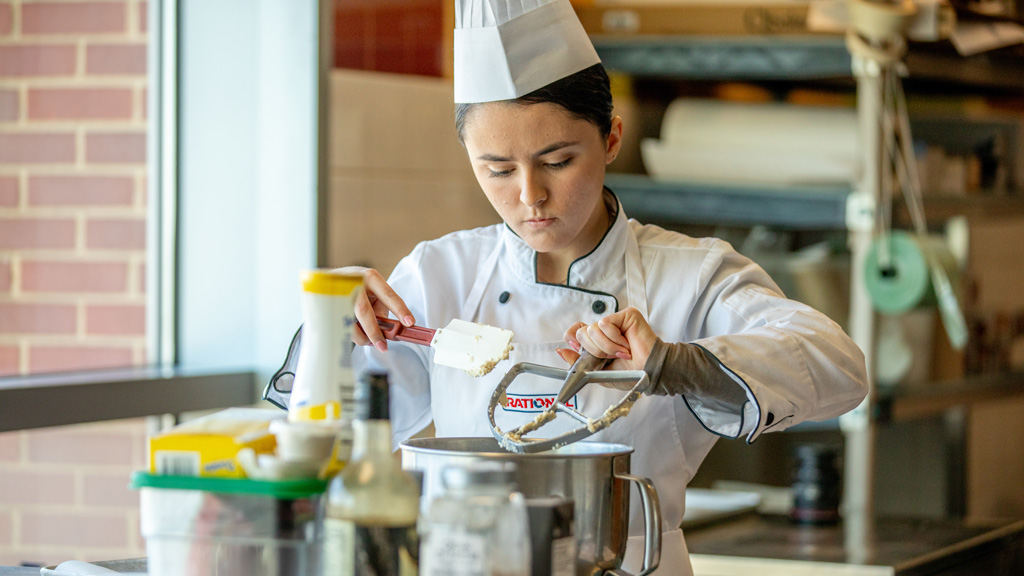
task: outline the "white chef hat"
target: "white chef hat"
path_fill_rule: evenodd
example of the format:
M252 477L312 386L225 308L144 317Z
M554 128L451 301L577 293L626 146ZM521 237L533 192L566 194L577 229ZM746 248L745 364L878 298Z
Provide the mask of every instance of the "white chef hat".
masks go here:
M455 0L456 11L454 45L454 94L456 103L474 103L515 99L600 62L595 50L568 0Z

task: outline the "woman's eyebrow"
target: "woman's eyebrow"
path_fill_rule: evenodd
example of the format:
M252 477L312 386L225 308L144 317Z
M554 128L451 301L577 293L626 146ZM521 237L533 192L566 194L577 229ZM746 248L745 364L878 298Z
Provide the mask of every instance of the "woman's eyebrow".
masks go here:
M511 161L511 159L493 154L484 154L477 157L478 160L481 160L495 162L507 162Z
M561 141L550 145L544 148L535 154L534 158L540 157L558 150L564 148L568 147L573 146L579 143L578 141Z
M560 141L547 146L533 155L534 159L561 149L572 146L577 145L579 141ZM510 162L512 159L494 154L487 153L479 156L476 158L479 160L494 162Z

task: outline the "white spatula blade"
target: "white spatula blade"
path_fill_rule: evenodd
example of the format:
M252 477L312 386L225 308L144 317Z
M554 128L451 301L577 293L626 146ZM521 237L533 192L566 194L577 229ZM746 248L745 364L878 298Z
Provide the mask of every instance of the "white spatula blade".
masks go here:
M512 347L511 342L514 333L508 330L471 322L455 319L447 327L437 330L431 343L434 353L435 363L463 370L472 376L484 376L501 360L507 359Z

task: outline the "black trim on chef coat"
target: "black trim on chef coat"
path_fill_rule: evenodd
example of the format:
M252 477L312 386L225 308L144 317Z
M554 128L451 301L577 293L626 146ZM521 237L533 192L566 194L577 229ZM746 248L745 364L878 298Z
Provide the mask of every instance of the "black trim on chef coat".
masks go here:
M619 200L612 190L605 185L602 190L609 193L614 201L612 205L614 209L609 215L609 225L599 241L592 250L576 259L572 262L567 270L567 275L564 285L538 281L537 264L538 253L534 252L534 283L542 285L563 288L585 293L611 298L614 302L613 313L619 311L619 303L616 297L612 294L569 285L572 266L593 254L605 240L616 222L618 215ZM591 308L594 313L601 314L606 310L607 305L601 299L593 303ZM598 311L599 303L602 310Z

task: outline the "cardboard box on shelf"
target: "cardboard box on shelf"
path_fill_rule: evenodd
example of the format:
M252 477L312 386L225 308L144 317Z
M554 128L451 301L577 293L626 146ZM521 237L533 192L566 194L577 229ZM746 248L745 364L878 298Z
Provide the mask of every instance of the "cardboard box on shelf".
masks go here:
M599 2L576 5L576 12L588 34L641 35L698 34L741 35L754 34L809 34L807 27L809 2L783 0L764 2L690 2L674 3L650 1L646 2Z
M849 21L844 0L573 0L576 11L587 32L593 35L676 35L680 34L707 35L840 35L845 34ZM932 41L949 36L955 28L955 12L948 0L918 0L918 12L908 31L908 36L913 40Z

